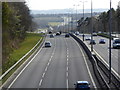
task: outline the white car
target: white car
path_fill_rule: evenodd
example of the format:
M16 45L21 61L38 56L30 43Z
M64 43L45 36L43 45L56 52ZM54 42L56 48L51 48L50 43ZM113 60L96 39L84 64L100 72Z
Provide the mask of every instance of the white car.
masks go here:
M97 36L97 33L93 33L93 36Z
M91 37L87 36L85 38L86 41L91 40Z
M46 41L45 43L45 47L51 47L53 45L49 42L51 41Z
M80 34L77 30L75 33L75 35L79 35Z
M116 39L114 40L113 41L113 48L120 48L120 39Z

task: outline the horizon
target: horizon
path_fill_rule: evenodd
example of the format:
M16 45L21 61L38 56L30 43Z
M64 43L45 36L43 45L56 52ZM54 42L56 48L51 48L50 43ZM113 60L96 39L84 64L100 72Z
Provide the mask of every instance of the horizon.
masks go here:
M48 10L31 10L31 14L65 14L69 13L76 14L76 10L74 10L74 9L68 12L66 12L70 9L52 9ZM97 9L93 9L93 13L97 13L106 12L110 9L105 9L99 8ZM77 10L78 15L79 14L82 14L83 13L83 10L81 9ZM85 9L84 11L86 11L84 13L91 13L91 10L89 9Z

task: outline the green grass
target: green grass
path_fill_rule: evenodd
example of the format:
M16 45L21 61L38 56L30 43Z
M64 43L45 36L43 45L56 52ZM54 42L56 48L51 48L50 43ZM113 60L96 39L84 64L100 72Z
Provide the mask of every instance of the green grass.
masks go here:
M15 63L23 56L31 49L33 48L40 39L42 39L43 39L42 34L38 34L30 33L28 34L27 35L27 36L25 40L20 44L20 48L13 51L13 53L11 53L9 62L6 63L6 65L4 65L4 70L5 68L4 72L5 71L8 69ZM23 62L27 60L27 59L35 50L39 45L29 54L29 55L22 60L22 62L21 62L13 69L2 79L2 83L4 83L17 69ZM43 40L41 40L40 44L42 41Z
M98 33L100 34L96 34L98 35L106 38L110 38L109 36L108 34ZM113 36L112 35L111 39L113 39L115 37Z
M14 51L11 55L10 57L14 60L17 61L18 60L24 55L31 49L32 49L33 46L39 41L40 37L39 35L33 34L27 34L27 39L26 37L25 41L20 44L20 48L16 50L14 50Z
M61 24L61 22L49 22L48 25L53 26L57 26Z
M33 48L36 43L41 39L39 38L43 38L39 35L41 34L27 33L27 36L25 40L21 43L19 48L18 49L14 49L14 50L10 55L10 59L8 60L9 61L4 64L6 65L3 65L3 72L5 72L7 70L21 58L31 49Z

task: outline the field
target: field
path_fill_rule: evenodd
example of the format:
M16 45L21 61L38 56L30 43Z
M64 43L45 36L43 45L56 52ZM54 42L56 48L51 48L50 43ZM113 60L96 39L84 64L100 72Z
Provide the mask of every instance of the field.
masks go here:
M49 22L48 25L53 26L57 26L61 24L61 22Z
M33 18L33 21L37 23L40 29L41 28L46 28L47 27L48 28L50 26L56 26L60 24L60 23L64 21L63 20L60 16L56 16L48 15L50 16L43 15L45 16L37 16Z

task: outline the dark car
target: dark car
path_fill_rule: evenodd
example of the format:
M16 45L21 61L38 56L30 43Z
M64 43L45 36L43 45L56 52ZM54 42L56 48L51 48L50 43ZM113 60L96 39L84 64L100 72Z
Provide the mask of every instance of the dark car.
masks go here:
M52 34L52 31L49 31L49 34Z
M90 40L90 44L94 44L92 45L96 44L95 40Z
M87 81L78 81L74 84L75 86L75 90L90 90L90 83Z
M59 31L60 34L62 34L62 31Z
M50 38L54 38L54 35L52 34L51 33Z
M115 39L113 42L113 48L120 48L120 39Z
M70 37L70 35L69 34L65 34L65 37Z
M99 42L99 44L105 44L105 42L106 44L105 39L100 39Z

